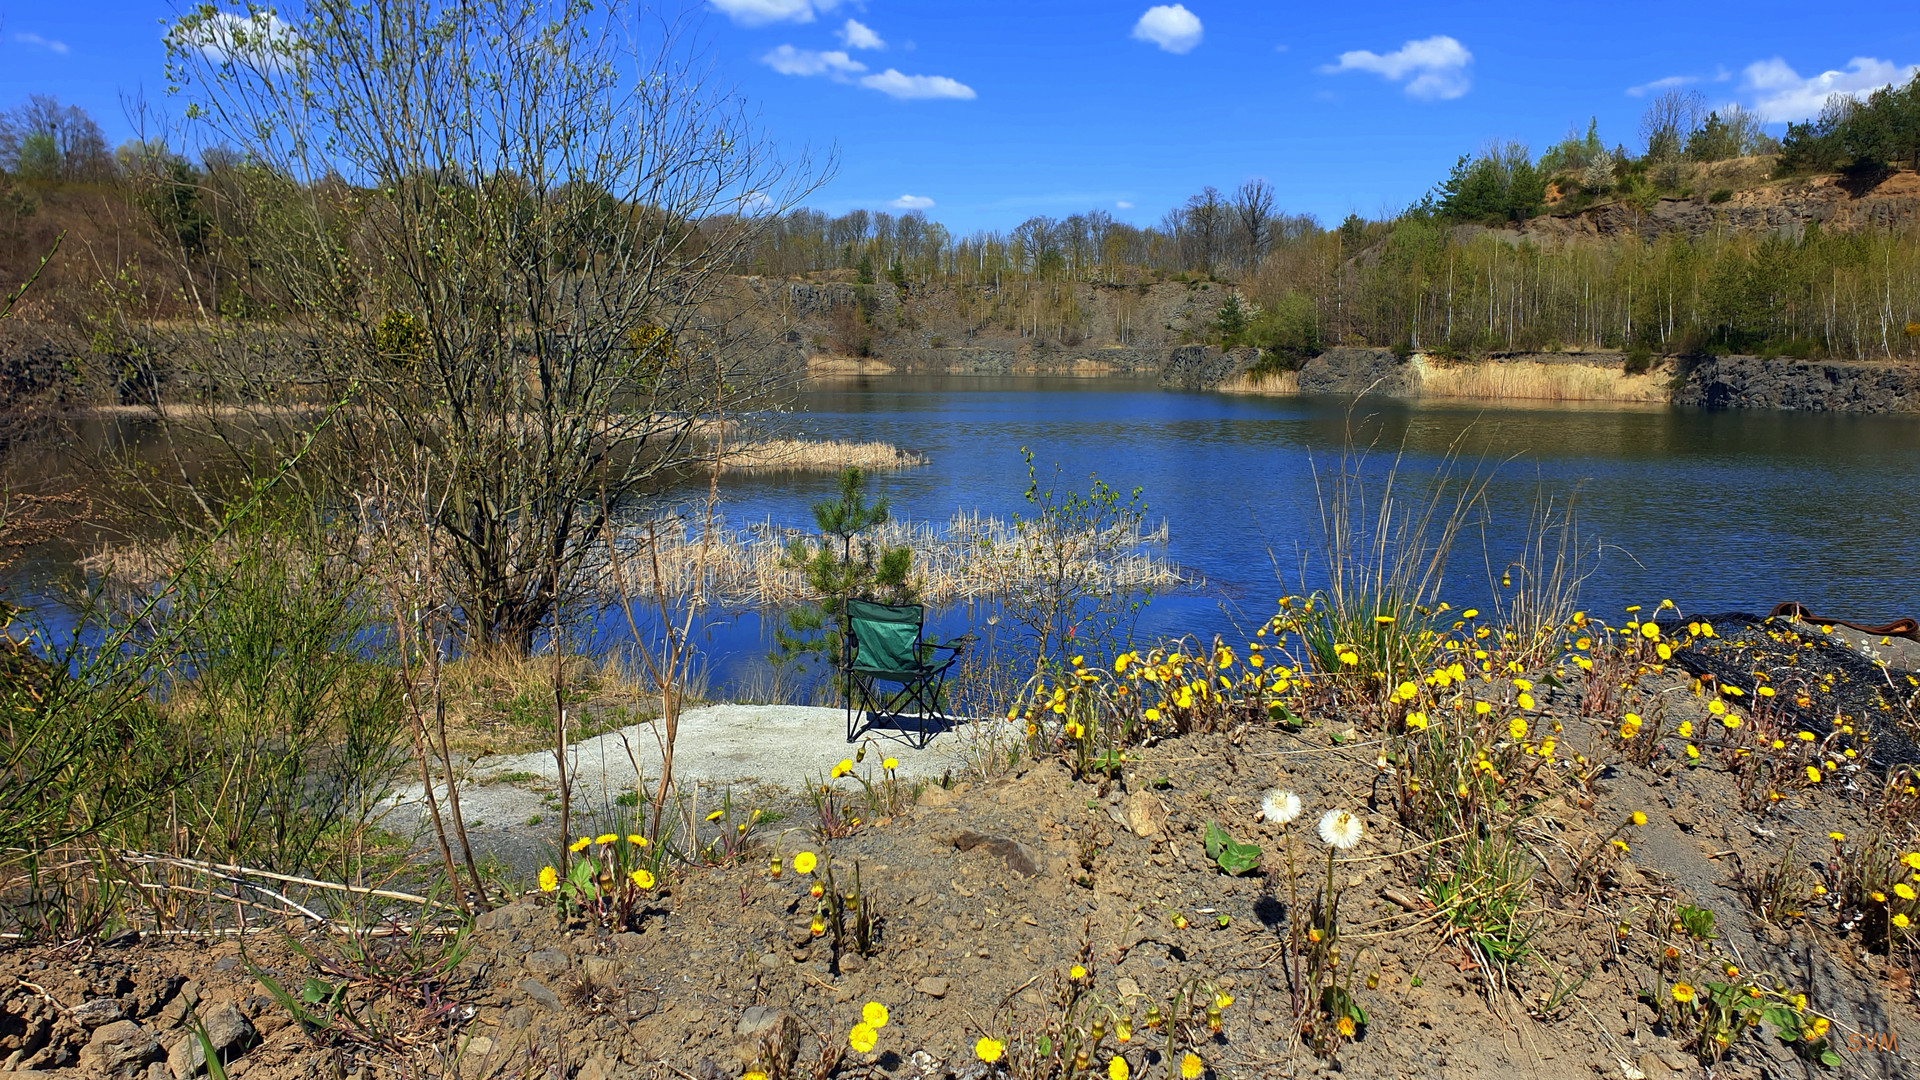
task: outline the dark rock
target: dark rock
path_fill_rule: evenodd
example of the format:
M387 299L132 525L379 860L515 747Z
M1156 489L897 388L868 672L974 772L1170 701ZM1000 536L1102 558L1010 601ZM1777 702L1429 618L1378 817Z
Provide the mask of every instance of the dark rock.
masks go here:
M964 831L954 838L954 846L964 852L980 847L995 855L1002 857L1009 869L1022 876L1031 877L1038 874L1039 870L1031 857L1019 843L1008 838L985 835L971 831Z
M1389 349L1341 347L1328 350L1308 361L1298 373L1300 393L1306 394L1377 395L1391 397L1411 397L1417 393L1417 381L1412 366Z
M118 1001L112 998L96 998L85 1002L71 1010L69 1017L86 1028L93 1029L123 1018L124 1010Z
M1689 358L1682 363L1682 382L1674 397L1675 404L1704 408L1748 408L1865 413L1907 413L1920 411L1920 366L1905 364L1798 360L1788 357L1713 356Z
M1196 390L1210 389L1229 379L1242 374L1260 359L1258 349L1242 348L1223 351L1206 345L1190 345L1175 348L1168 352L1161 366L1161 385L1173 389Z

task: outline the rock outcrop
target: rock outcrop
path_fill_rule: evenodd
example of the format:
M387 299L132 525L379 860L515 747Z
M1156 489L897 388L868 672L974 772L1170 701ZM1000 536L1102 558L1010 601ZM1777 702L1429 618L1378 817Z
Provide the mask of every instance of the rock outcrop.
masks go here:
M1326 351L1308 361L1299 371L1299 389L1302 394L1373 394L1391 397L1417 397L1418 383L1416 372L1408 362L1388 349L1340 347Z
M1681 382L1674 395L1674 404L1705 408L1736 408L1867 413L1920 412L1920 367L1913 364L1798 360L1786 357L1733 356L1692 358L1682 363Z

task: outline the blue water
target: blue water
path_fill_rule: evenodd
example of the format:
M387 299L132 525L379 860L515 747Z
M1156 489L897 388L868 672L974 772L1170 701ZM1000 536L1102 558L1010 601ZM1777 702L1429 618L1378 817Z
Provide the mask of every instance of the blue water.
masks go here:
M1276 597L1319 585L1317 469L1328 477L1349 441L1371 448L1367 469L1376 483L1397 454L1399 482L1417 490L1454 454L1456 476L1491 475L1483 512L1456 543L1443 595L1457 606L1488 604L1502 566L1519 555L1537 497L1573 498L1585 560L1582 606L1602 616L1668 597L1690 612L1760 611L1793 599L1818 612L1879 621L1920 612L1920 418L1605 407L1515 407L1182 393L1131 380L889 376L836 383L801 394L790 422L813 437L888 441L930 458L927 467L874 477L873 489L891 500L894 516L942 523L962 508L1004 516L1028 510L1022 446L1031 447L1044 479L1059 465L1061 487L1085 490L1091 472L1120 490L1141 487L1152 520L1170 525L1168 556L1206 584L1154 600L1138 620L1136 638L1238 632L1271 614ZM810 525L809 505L831 494L835 478L823 473L728 478L721 512L731 521ZM750 614L717 622L704 636L711 672L719 689L755 664L769 650L758 618ZM986 611L947 612L943 629L977 628Z
M1489 606L1501 567L1519 554L1538 495L1574 500L1586 561L1582 605L1602 617L1670 597L1686 612L1765 611L1781 601L1796 600L1822 614L1878 622L1920 613L1920 417L1596 407L1521 407L1175 393L1132 380L892 376L838 382L802 393L782 424L812 437L886 441L927 456L928 466L872 478L897 517L944 524L960 509L1005 517L1028 512L1022 445L1031 448L1044 479L1084 492L1091 472L1120 490L1141 487L1150 520L1170 527L1167 556L1204 584L1153 599L1133 628L1137 643L1178 635L1237 634L1271 615L1276 597L1321 585L1316 470L1328 477L1350 443L1371 448L1366 470L1375 483L1399 454L1398 482L1418 492L1453 453L1456 476L1491 475L1484 510L1456 543L1443 595L1456 606ZM834 491L830 472L727 476L720 510L734 526L761 521L811 528L810 505ZM712 692L763 685L772 641L758 612L726 612L707 620L697 640ZM1018 644L1008 624L990 630L991 608L978 605L935 614L939 634L978 631L1004 649ZM629 636L624 618L603 615L576 646L592 651L618 646Z

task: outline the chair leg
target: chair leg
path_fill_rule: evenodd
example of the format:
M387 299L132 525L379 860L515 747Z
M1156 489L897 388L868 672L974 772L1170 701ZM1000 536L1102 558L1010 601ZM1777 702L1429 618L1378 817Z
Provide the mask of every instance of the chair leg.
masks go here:
M861 698L866 698L870 703L871 697L869 686L856 674L849 670L846 681L847 714L847 742L851 745L855 740L859 729L857 715L864 716L866 710L861 707Z

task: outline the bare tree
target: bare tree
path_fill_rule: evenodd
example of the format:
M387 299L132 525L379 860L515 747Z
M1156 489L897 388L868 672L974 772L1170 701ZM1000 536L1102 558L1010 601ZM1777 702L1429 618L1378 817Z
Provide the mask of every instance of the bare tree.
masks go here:
M1670 89L1655 97L1640 121L1640 133L1646 141L1648 157L1658 163L1678 158L1687 140L1699 125L1706 112L1705 100L1699 92Z
M290 440L328 439L336 492L432 486L430 519L456 622L470 645L525 650L588 565L606 511L660 484L697 455L704 419L781 389L783 373L762 367L727 272L813 184L804 162L790 169L772 157L731 94L715 89L678 28L625 4L598 10L581 0L311 0L293 25L254 7L198 8L171 29L169 73L204 132L248 155L238 242L283 307L283 327L297 332L298 362L286 359L286 336L211 334L190 384L207 389L198 416L246 464Z
M110 178L115 170L115 160L98 125L86 111L76 106L62 106L55 97L35 94L19 107L0 113L0 169L47 181L92 181Z
M1241 240L1245 247L1245 266L1249 271L1257 269L1271 239L1273 217L1274 189L1265 180L1256 178L1243 183L1235 194L1234 211Z
M1182 236L1189 266L1211 273L1220 260L1228 233L1232 226L1230 208L1217 188L1209 185L1196 195L1190 196L1184 207L1184 226Z

